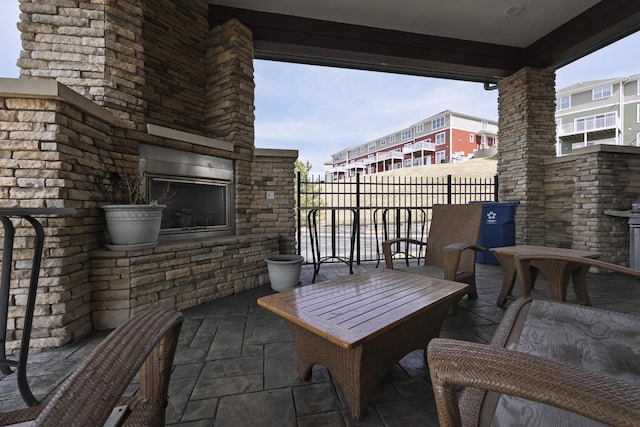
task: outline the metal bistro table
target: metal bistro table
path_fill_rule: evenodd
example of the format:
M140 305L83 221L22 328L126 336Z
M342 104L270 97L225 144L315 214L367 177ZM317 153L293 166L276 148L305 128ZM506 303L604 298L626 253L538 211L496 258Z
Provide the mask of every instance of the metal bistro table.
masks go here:
M381 243L391 239L407 238L408 239L412 238L421 242L424 241L426 231L427 215L425 209L417 207L390 207L376 208L373 212L373 219L375 239L376 239L377 268L384 257L382 256ZM392 256L399 254L404 255L405 261L408 268L410 258L421 258L423 248L419 247L417 255L413 255L409 250L410 243L405 242L403 249L400 242L395 245L395 251L392 251ZM380 227L382 236L380 236L379 229Z
M310 209L307 215L314 269L314 274L311 282L314 283L322 263L332 259L337 259L345 263L349 266L349 272L353 275L353 259L359 224L358 208L354 208L346 207L342 208L326 207L315 207ZM336 232L337 214L338 210L350 211L352 215L352 221L350 237L350 249L348 258L338 255L336 251L337 247L337 236ZM321 256L320 237L318 227L318 214L321 212L330 212L331 218L331 237L330 246L331 254L326 256Z
M64 215L75 214L76 210L72 208L0 208L0 220L4 229L4 240L2 260L2 269L0 279L0 339L1 343L0 366L0 371L5 374L13 373L11 367L16 367L17 382L20 393L27 406L34 406L39 403L33 395L28 384L26 373L26 369L37 289L38 279L44 245L44 229L38 220L33 216ZM18 360L9 360L6 355L6 342L11 274L13 256L15 229L11 217L21 218L29 222L35 231L34 248L29 287L25 312L23 331Z

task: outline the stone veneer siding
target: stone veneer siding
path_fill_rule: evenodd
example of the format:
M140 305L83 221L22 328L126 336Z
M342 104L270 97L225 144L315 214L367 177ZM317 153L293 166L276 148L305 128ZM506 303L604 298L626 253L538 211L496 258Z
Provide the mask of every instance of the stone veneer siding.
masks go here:
M575 150L572 155L551 159L546 162L545 189L545 245L601 252L603 260L621 265L629 265L629 234L628 218L605 215L606 210L629 210L633 201L640 195L640 148L601 145Z
M278 253L278 236L275 232L262 234L223 237L190 241L166 242L153 249L126 253L101 250L93 252L91 260L91 270L92 306L94 327L101 329L116 327L137 311L149 309L174 309L181 310L269 283L268 275L264 267L264 257Z
M545 236L544 215L545 217L544 194L545 161L554 157L555 153L555 88L555 77L553 71L526 67L499 82L499 125L498 138L500 142L498 149L499 154L497 171L500 178L499 201L519 201L520 205L516 210L516 243L544 244Z
M254 150L253 53L251 33L235 20L209 30L206 17L208 8L206 0L108 0L84 2L61 0L21 0L23 51L20 58L21 80L0 80L0 191L3 206L25 206L74 207L79 213L72 217L44 219L46 239L32 343L33 348L55 347L89 333L93 328L112 327L137 310L156 307L184 308L265 283L267 275L264 258L278 252L295 252L294 173L295 150ZM122 253L104 251L105 221L100 205L107 201L105 190L111 174L138 170L138 146L142 143L233 159L236 167L236 236L185 242L162 242L154 250ZM18 224L10 304L8 349L18 347L32 243ZM210 139L205 144L147 133L148 123ZM121 288L128 279L133 286L127 293ZM174 266L169 270L164 257L170 257ZM274 199L266 199L267 190L274 190Z

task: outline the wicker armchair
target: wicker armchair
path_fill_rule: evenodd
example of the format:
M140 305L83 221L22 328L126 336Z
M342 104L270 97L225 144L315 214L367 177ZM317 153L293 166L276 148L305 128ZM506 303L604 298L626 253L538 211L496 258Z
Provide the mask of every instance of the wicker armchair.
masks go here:
M520 298L509 307L490 344L484 344L436 338L428 345L427 356L440 424L444 426L539 425L586 426L597 422L615 426L640 426L640 368L630 360L637 360L638 337L637 332L640 327L640 317L561 302ZM458 394L459 387L465 388Z
M386 268L402 270L465 283L469 285L468 297L473 298L477 297L476 284L475 265L476 251L481 251L486 249L477 246L482 220L482 204L471 204L434 205L427 241L423 242L408 238L402 238L387 240L382 245ZM393 267L393 247L400 244L413 244L427 247L424 258L424 265L419 265L407 267Z
M119 409L125 413L124 425L164 426L170 375L182 320L182 314L175 311L147 311L136 315L124 323L105 338L87 358L60 387L50 401L38 406L0 414L0 424L4 425L34 420L33 425L54 426L103 426L108 418ZM138 372L140 372L140 389L136 395L128 397L122 396Z

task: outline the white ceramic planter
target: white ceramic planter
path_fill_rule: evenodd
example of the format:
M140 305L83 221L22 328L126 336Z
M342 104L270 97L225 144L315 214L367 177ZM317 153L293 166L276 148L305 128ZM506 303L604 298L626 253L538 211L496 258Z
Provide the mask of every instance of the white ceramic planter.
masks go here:
M105 210L107 225L111 242L107 247L113 250L129 250L142 249L157 245L164 205L150 204L152 205L105 205L101 207Z
M266 258L267 265L271 287L275 291L280 292L297 287L300 283L301 265L304 259L301 255L286 254L284 255L276 255Z

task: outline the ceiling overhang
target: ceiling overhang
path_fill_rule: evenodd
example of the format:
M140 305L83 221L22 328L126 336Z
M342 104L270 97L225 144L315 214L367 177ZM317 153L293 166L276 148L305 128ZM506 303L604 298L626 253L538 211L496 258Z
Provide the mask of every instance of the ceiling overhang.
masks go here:
M209 23L212 27L235 18L253 32L255 58L300 63L463 80L494 83L525 66L556 69L640 30L640 0L604 0L525 47L520 47L379 28L210 4L209 9Z

